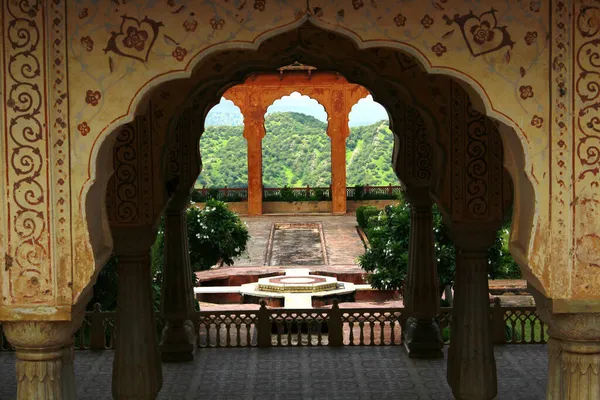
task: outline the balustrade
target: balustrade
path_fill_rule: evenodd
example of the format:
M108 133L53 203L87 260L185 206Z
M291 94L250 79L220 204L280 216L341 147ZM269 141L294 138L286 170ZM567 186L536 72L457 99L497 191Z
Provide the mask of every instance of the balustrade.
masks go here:
M195 311L192 316L195 328L198 335L198 348L247 347L339 346L396 346L402 344L401 331L403 315L403 308L341 308L334 304L331 308L309 309L279 309L262 306L260 310L244 311ZM540 318L535 307L502 307L498 298L491 309L492 319L492 335L494 344L546 344L548 339L547 326ZM113 350L116 332L116 312L103 311L97 303L92 311L88 312L80 328L74 335L74 349L79 350ZM449 344L451 339L449 334L452 321L452 308L442 307L435 319L440 329L445 343ZM0 324L0 351L15 351L1 332ZM161 331L164 324L162 320L157 319L157 332Z
M263 201L277 201L282 199L282 191L288 191L294 199L306 201L312 199L327 201L331 201L331 187L308 187L274 188L263 188ZM366 185L357 187L346 187L346 198L349 200L372 199L385 199L396 198L401 195L402 190L402 186L370 186ZM248 201L248 188L205 188L195 189L195 193L192 199L197 202L201 202L205 201L209 198L214 198L225 202Z

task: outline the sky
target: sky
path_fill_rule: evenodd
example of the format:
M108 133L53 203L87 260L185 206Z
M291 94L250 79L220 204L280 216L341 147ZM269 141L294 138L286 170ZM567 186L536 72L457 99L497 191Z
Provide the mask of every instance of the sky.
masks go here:
M293 92L290 96L285 96L280 99L275 101L267 110L267 115L276 112L298 112L310 115L324 122L327 122L327 116L323 107L317 101L297 92ZM350 120L349 123L350 127L365 125L369 125L382 120L387 120L388 116L384 107L373 100L372 96L368 95L357 103L353 107L349 115ZM240 114L239 108L231 101L221 97L220 103L211 109L209 113L233 113Z

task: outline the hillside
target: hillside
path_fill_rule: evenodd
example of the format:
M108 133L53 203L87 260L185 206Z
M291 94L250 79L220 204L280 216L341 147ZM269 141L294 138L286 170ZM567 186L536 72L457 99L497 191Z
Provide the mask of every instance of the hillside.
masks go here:
M305 114L289 112L270 114L265 121L266 135L263 141L263 182L265 187L302 186L329 186L331 179L330 141L326 133L327 124ZM347 143L347 186L370 184L371 186L399 184L391 166L391 160L393 148L393 137L386 120L371 125L352 128ZM247 153L245 140L242 135L244 126L208 126L200 142L203 165L203 170L198 180L198 186L215 187L247 187Z

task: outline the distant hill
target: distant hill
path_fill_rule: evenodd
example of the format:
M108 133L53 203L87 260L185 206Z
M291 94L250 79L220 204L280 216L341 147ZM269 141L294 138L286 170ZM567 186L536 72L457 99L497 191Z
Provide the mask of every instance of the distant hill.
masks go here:
M291 112L269 114L265 121L266 135L263 141L263 182L265 187L302 186L329 186L331 181L330 141L326 133L327 124L309 115ZM399 184L391 166L393 146L393 133L389 130L387 121L380 121L371 125L351 128L351 133L347 141L347 185L368 184L372 186ZM198 186L217 187L247 187L247 155L246 142L242 135L244 126L210 126L206 123L207 127L200 142L203 165L203 170L198 179Z

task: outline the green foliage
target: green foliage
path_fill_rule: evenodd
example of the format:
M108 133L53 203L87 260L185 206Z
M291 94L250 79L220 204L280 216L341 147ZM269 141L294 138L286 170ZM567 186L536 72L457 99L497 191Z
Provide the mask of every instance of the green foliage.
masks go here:
M106 263L100 272L97 280L93 288L93 296L91 300L88 304L88 310L92 310L95 303L99 303L104 311L113 311L117 309L118 281L118 261L117 257L113 255ZM154 311L160 310L160 298L162 279L163 254L164 234L161 224L156 240L151 249L151 278L152 292Z
M405 202L397 205L387 206L375 216L368 218L365 231L369 240L369 247L364 254L359 257L359 264L366 271L371 273L369 279L372 286L377 289L386 290L397 290L401 288L405 278L408 265L409 234L410 224L410 211Z
M188 207L187 217L190 259L193 271L205 270L220 262L229 265L233 265L233 259L239 256L245 251L249 237L248 229L237 214L228 209L224 202L211 199L207 201L204 209L194 206Z
M366 230L370 217L378 215L380 211L377 207L373 206L365 205L367 206L361 206L357 208L356 213L356 217L358 225L364 230Z
M228 209L225 203L214 200L208 200L205 208L201 209L192 205L187 209L187 222L190 260L193 271L205 270L221 261L225 264L232 265L234 258L239 256L246 250L249 234L246 226L237 215ZM113 256L108 261L100 272L94 288L93 297L88 306L89 310L97 302L101 304L103 310L115 310L117 306L118 276L117 271L117 258ZM165 228L163 219L160 223L156 239L151 248L151 265L153 302L155 311L159 311L164 257Z
M263 140L263 183L265 187L302 187L308 185L312 187L329 187L331 180L331 151L330 140L326 133L327 124L305 114L289 112L269 114L265 120L266 135ZM372 125L352 128L347 143L347 186L368 184L373 186L398 185L398 180L391 166L391 160L393 149L393 135L387 126L387 121L382 121ZM197 186L216 187L247 187L247 145L243 135L243 126L208 126L205 131L200 142L203 165L203 170L198 179Z
M286 185L282 188L280 192L281 200L283 201L292 202L295 200L295 196L293 190Z
M364 187L361 185L355 185L354 190L354 200L362 200L364 195ZM357 215L358 217L358 213L357 211ZM360 222L359 225L360 227Z
M408 266L408 257L410 226L410 206L403 200L401 204L387 207L374 216L373 206L361 207L356 212L358 225L364 228L371 247L359 258L359 263L364 270L373 273L370 277L372 286L379 289L401 290ZM436 255L440 297L446 285L451 285L455 278L455 271L456 249L448 234L448 228L443 224L441 215L435 206L433 212L434 243ZM510 223L510 218L503 228L499 231L495 242L489 251L489 275L491 279L515 279L521 277L520 269L508 251L508 227Z

